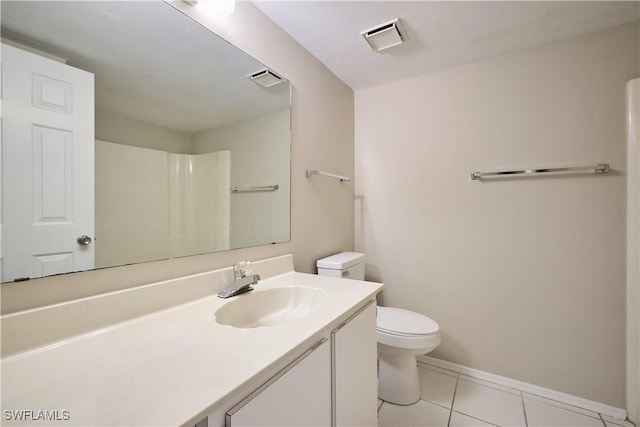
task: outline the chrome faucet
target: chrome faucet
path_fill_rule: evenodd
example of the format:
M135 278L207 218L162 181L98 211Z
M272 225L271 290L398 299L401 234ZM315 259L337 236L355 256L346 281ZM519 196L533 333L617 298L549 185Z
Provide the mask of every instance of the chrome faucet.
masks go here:
M250 276L251 270L251 261L243 260L241 261L236 261L233 266L234 270L234 281L229 286L222 290L217 295L221 298L227 298L241 294L253 290L253 286L260 280L260 276L256 274Z

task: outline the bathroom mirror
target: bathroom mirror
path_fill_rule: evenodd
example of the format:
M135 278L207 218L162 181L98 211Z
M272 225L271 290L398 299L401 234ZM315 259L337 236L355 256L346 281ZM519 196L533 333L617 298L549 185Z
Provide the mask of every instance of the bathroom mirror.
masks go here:
M290 237L290 82L163 1L1 1L3 88L2 189L2 282L289 241Z

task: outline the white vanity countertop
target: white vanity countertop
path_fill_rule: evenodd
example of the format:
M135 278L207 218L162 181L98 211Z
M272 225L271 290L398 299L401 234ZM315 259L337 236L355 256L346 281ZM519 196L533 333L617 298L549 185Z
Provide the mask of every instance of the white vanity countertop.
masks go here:
M291 321L274 326L242 329L216 324L214 313L220 307L244 295L222 300L215 295L132 320L92 333L82 335L48 346L13 355L2 360L2 425L29 425L84 426L113 425L178 426L196 422L225 400L249 385L253 378L264 373L306 341L369 300L382 288L381 284L291 272L260 281L252 293L283 286L310 286L326 290L331 301L318 312L304 319ZM43 415L37 411L55 411L60 421L14 421L7 419L19 414L6 411L34 411L28 416L33 419Z

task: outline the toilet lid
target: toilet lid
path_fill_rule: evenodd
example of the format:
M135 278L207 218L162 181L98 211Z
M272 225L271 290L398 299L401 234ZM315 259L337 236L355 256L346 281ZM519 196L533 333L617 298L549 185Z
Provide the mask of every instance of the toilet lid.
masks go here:
M434 321L428 317L411 311L398 308L377 306L377 330L396 335L426 335L435 333L439 331L439 325Z

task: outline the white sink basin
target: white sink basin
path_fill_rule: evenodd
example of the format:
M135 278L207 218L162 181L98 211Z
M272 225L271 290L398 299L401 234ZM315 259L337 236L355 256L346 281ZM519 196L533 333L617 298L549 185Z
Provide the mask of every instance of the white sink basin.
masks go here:
M302 319L321 309L328 301L328 293L322 289L300 286L289 286L265 290L257 290L234 297L234 300L227 303L215 312L215 319L218 324L226 325L238 328L252 328L278 325L293 320Z

